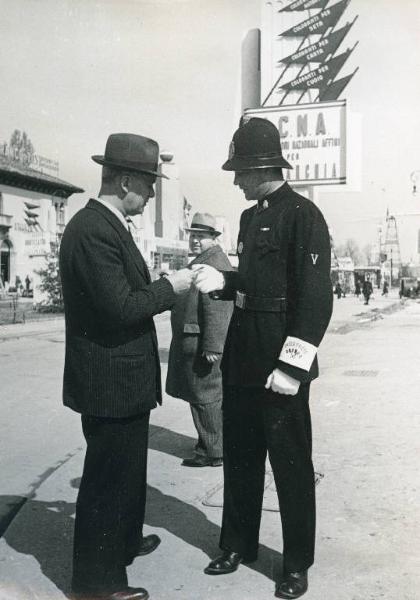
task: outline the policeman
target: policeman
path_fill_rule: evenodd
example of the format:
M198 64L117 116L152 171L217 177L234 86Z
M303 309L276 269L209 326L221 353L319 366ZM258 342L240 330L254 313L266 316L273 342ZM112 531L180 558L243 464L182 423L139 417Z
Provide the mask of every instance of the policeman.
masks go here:
M282 156L278 129L266 119L251 118L235 131L228 158L222 169L235 172L234 184L239 186L247 200L258 202L242 213L237 247L239 262L238 272L221 272L207 265L195 267L195 284L202 293L212 292L213 298L234 299L235 307L230 324L223 356L224 502L220 547L223 553L209 564L204 573L213 575L231 573L242 563L257 560L259 531L263 499L265 464L267 452L272 468L279 502L283 534L283 575L276 585L275 596L281 598L297 598L306 592L308 585L307 570L314 562L315 524L315 498L309 394L310 382L318 376L317 350L330 320L332 308L332 289L330 281L330 239L327 226L319 209L309 200L293 191L283 178L282 168L293 168Z

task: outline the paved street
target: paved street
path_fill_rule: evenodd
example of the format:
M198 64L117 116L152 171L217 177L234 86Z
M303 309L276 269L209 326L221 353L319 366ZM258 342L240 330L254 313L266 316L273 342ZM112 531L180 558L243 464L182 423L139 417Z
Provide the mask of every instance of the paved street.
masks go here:
M321 378L313 384L312 403L315 469L322 475L318 489L318 532L316 566L311 570L308 600L414 600L419 597L420 545L419 472L416 459L420 448L418 431L420 374L417 349L420 345L420 304L410 300L401 306L394 290L388 299L376 294L369 307L351 296L335 302L333 322L320 350ZM0 540L0 600L60 600L68 590L71 566L71 540L75 500L82 466L84 445L78 416L60 405L63 354L63 320L56 319L46 322L0 328L1 387L3 418L0 425L1 481L0 516L10 517L10 509L26 499ZM201 570L216 553L221 517L221 469L182 469L180 459L192 450L194 432L188 407L181 401L165 397L164 406L153 411L150 445L148 506L145 532L157 531L163 540L157 552L135 561L129 570L130 584L146 586L153 600L261 600L274 597L274 581L281 564L281 534L273 490L268 487L261 531L260 560L231 575L214 578L204 575ZM170 337L168 315L158 316L157 320L164 377Z

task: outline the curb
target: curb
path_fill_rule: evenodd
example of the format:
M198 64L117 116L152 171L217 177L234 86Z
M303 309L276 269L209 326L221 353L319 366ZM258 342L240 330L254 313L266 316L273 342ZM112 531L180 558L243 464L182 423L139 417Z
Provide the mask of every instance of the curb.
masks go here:
M404 301L399 300L383 308L374 308L365 312L352 315L355 317L355 321L341 323L327 329L327 333L343 335L364 327L375 321L383 319L385 315L389 315L406 308L408 304Z

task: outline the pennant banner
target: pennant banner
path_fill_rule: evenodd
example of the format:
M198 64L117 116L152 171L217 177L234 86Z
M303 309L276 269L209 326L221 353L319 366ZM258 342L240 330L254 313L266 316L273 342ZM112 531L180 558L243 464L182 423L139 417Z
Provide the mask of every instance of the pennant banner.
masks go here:
M305 64L309 62L323 63L329 54L334 54L352 26L354 22L352 23L348 23L342 28L333 32L326 38L324 38L315 43L310 45L279 61L279 63L283 63L288 65L295 64Z
M306 90L309 88L317 88L321 90L325 90L330 82L334 79L348 58L353 49L348 49L347 51L331 59L316 69L304 74L293 80L279 87L287 92L298 90Z
M333 82L320 92L319 97L319 101L322 102L333 101L337 100L358 69L358 67L351 75L341 78Z
M331 27L335 26L350 1L351 0L342 0L334 5L321 11L314 16L309 18L297 25L283 32L279 37L306 37L309 35L322 35Z
M323 9L327 4L329 0L296 0L277 12L284 12L301 11L311 9Z

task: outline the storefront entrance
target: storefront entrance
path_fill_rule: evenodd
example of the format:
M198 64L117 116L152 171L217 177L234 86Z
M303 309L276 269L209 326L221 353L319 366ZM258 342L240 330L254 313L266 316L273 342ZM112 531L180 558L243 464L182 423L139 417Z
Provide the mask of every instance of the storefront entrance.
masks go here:
M10 263L11 243L4 239L0 246L0 273L3 284L10 283Z

